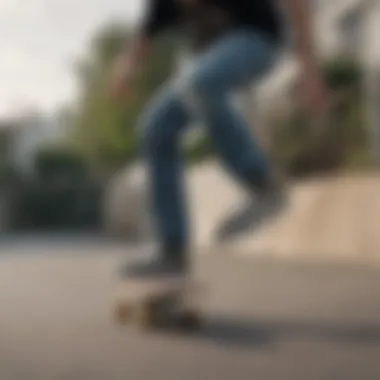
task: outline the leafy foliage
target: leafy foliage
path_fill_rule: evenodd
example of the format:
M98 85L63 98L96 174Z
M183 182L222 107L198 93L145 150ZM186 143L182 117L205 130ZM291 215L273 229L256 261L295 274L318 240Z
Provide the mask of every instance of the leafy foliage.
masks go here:
M271 120L273 134L272 139L271 155L276 163L287 173L293 175L305 175L317 172L355 166L368 162L368 155L367 138L368 128L365 110L365 101L361 90L362 76L360 65L354 61L343 59L337 59L326 63L323 69L325 79L332 97L328 121L325 125L313 126L311 120L296 107L285 115L280 113Z
M86 177L86 165L82 158L76 153L66 149L60 149L46 148L40 150L37 154L35 160L35 167L37 178L46 181L50 181L61 178L67 179L71 182L82 180Z
M167 35L162 37L154 48L147 66L143 71L138 79L136 88L132 100L122 104L116 104L108 96L108 82L116 55L131 41L131 31L120 25L110 24L101 29L93 40L87 55L79 64L77 72L81 89L78 106L73 119L72 132L72 140L78 149L97 170L108 170L119 166L132 159L136 155L135 130L139 114L150 96L169 74L176 45L175 37Z
M77 73L81 90L76 110L71 112L72 126L72 143L98 173L108 173L134 159L138 153L135 134L138 118L145 104L160 84L166 79L172 68L173 58L179 43L174 34L164 35L155 45L147 66L142 72L137 84L132 100L120 105L111 101L108 95L108 82L115 57L131 39L132 32L123 25L110 24L103 27L92 40L87 53L77 65ZM367 122L364 109L365 105L361 91L361 70L357 62L343 58L338 58L326 64L324 68L325 78L335 99L332 106L330 123L316 140L310 121L295 105L291 111L270 116L269 124L273 130L271 156L287 172L298 175L365 162L367 158ZM213 153L209 139L202 133L190 144L185 145L185 157L192 162L197 162Z

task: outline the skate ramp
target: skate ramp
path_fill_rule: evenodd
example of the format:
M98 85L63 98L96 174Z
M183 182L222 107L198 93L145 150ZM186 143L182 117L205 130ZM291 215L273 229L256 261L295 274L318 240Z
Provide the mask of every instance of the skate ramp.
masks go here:
M360 259L380 261L380 175L371 173L351 175L339 175L326 178L316 178L293 183L288 185L289 200L287 206L275 217L266 221L255 230L240 237L231 243L228 248L244 254L283 257L333 259ZM212 245L214 235L219 221L229 214L242 197L242 193L221 170L211 165L205 165L193 173L190 182L194 232L197 244L204 246Z
M219 224L240 202L244 193L225 173L217 164L209 162L189 170L187 177L187 188L192 229L192 241L206 252L209 248L257 256L305 259L332 259L380 261L380 175L375 173L338 175L295 182L288 185L289 200L287 206L277 215L227 245L216 247L214 237ZM147 205L145 172L143 167L137 167L130 171L123 173L114 184L108 198L108 206L112 204L113 208L108 207L107 216L109 230L131 236L137 233L144 239L150 239L149 216Z

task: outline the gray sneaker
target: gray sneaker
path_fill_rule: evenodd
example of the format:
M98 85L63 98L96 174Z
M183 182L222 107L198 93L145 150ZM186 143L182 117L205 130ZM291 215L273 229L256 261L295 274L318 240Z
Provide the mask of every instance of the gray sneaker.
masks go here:
M227 217L220 225L216 233L216 240L219 242L224 242L248 232L253 232L265 223L279 214L285 207L287 203L287 198L285 190L282 186L271 186L264 191L254 194Z

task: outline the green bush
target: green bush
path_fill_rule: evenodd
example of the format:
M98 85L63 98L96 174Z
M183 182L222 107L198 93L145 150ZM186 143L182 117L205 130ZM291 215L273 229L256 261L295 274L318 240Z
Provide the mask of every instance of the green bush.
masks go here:
M103 187L95 183L75 183L62 185L53 183L47 183L43 181L30 181L14 186L9 200L12 206L12 227L15 229L30 230L37 229L52 230L57 229L77 229L98 228L101 224L101 210L103 191Z
M31 179L25 179L13 182L11 186L10 197L10 202L12 206L12 226L17 229L71 229L94 228L100 226L100 214L103 185L91 179L86 166L82 158L73 152L62 148L58 149L46 148L37 153L35 164L36 176Z
M326 63L322 68L324 75L325 80L330 89L338 90L346 87L355 85L356 86L360 85L362 81L363 71L360 65L357 61L350 59L343 58L332 60Z
M81 156L69 150L46 148L38 152L35 159L35 165L36 175L39 179L46 180L52 180L63 177L73 179L73 180L83 178L86 176L86 166Z
M365 101L361 89L361 67L353 61L341 59L327 63L324 67L324 76L330 92L333 98L329 112L329 121L324 125L313 125L313 120L305 116L299 108L295 107L289 112L275 115L270 122L272 133L272 141L270 152L274 160L283 171L290 175L300 176L351 167L368 163L367 134L368 128L365 107Z
M200 131L196 131L198 132L195 136L195 138L191 139L189 143L185 145L184 152L186 160L189 164L196 164L211 156L213 153L213 149L212 144L207 134L204 130Z

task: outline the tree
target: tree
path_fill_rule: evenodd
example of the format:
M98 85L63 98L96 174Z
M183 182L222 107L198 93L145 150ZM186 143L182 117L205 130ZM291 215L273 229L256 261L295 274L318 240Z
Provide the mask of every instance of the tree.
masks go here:
M319 172L360 166L368 163L368 157L367 137L368 123L365 112L365 101L362 91L362 68L357 62L346 58L337 58L326 63L323 68L325 79L332 97L329 113L328 123L317 133L311 126L311 120L298 107L271 115L273 120L269 120L273 128L271 154L275 162L286 172L291 175L307 175Z
M122 25L111 23L101 28L92 41L86 55L77 65L76 70L79 81L80 92L77 106L72 116L72 126L71 135L72 141L92 166L95 169L102 172L112 170L134 158L136 154L135 133L135 127L139 113L147 100L167 76L171 68L172 60L176 45L176 38L172 35L165 35L155 45L149 62L138 81L132 101L122 105L116 104L109 99L107 86L114 59L124 46L130 41L132 33L128 28Z

